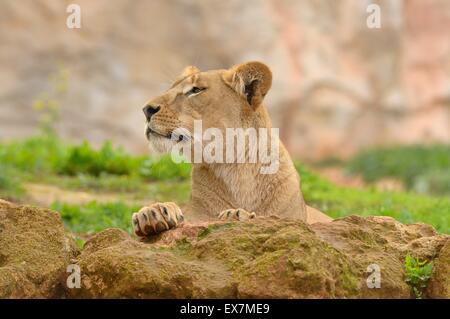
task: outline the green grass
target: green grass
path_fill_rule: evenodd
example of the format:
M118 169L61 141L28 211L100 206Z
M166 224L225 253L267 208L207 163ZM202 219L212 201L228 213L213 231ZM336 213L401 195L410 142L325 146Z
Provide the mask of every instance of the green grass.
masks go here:
M186 180L190 178L191 172L191 165L187 163L177 163L173 162L168 154L162 157L157 159L148 158L143 161L139 169L139 174L147 179L152 180L167 180L171 179L180 180Z
M406 193L390 193L373 190L363 190L337 186L326 180L312 173L300 165L296 165L302 177L302 187L305 199L309 204L322 210L334 218L354 214L366 216L371 215L378 215L391 216L404 223L424 222L433 225L441 232L450 233L450 200L446 198L423 196ZM117 227L130 231L130 220L132 212L137 210L139 206L119 201L105 204L93 202L81 205L69 205L62 203L56 203L52 205L53 209L60 211L67 226L76 233L92 233L110 227ZM190 182L162 181L146 185L146 190L149 197L159 201L175 201L181 205L189 200Z
M116 227L131 232L131 214L139 210L141 207L131 205L121 202L114 202L103 204L101 204L94 201L84 205L74 205L57 202L53 204L50 208L59 212L66 226L74 232L84 234L92 234L103 230L107 228Z
M146 157L134 157L128 154L121 148L114 148L110 142L106 142L99 150L95 150L89 143L85 141L80 145L68 147L61 161L56 168L56 173L63 175L72 175L82 174L94 176L100 176L101 174L118 175L131 175L139 171L139 169Z
M27 199L21 184L25 182L45 183L65 189L102 193L117 193L117 201L105 204L93 202L88 204L70 205L66 203L53 203L53 208L60 211L68 227L73 231L79 233L88 233L98 231L108 227L118 227L128 230L131 213L146 199L153 201L173 201L182 205L189 200L190 188L190 164L174 164L168 155L157 160L142 156L134 156L107 143L97 150L87 143L79 145L71 145L52 135L48 135L0 144L0 198ZM446 196L419 195L409 192L381 192L374 189L360 189L338 186L312 173L302 165L296 165L302 179L302 189L307 203L320 209L335 218L351 214L391 216L404 223L421 222L431 224L441 232L450 234L450 199ZM422 162L437 167L444 167L446 162L445 155L447 147L433 147L437 155L426 155L431 158ZM412 155L408 152L399 151L398 156L406 156L402 160L409 169L416 169L416 158L411 165L407 163ZM378 163L378 157L367 161ZM404 175L408 172L401 170Z
M101 177L112 181L111 176L124 176L147 181L170 180L187 180L190 176L190 165L185 163L175 164L168 155L157 160L144 156L135 156L128 154L121 148L115 148L108 140L99 149L95 149L86 141L79 145L67 144L55 135L43 135L23 140L0 144L0 163L18 170L23 177L29 180L35 179L39 180L50 175L57 176L88 176L84 181L88 181L90 177L96 178ZM98 183L99 188L103 185L110 187L109 183Z
M43 175L55 172L58 166L62 163L67 150L62 141L52 135L42 136L33 137L23 140L0 144L0 162L5 166L12 167L22 174Z
M66 176L50 175L42 178L41 182L49 184L57 185L62 188L70 190L78 190L92 192L111 192L132 193L143 193L148 190L148 186L143 179L138 176L117 175L101 174L98 176L94 176L82 174L79 174L74 176Z
M302 184L302 190L307 203L325 212L334 218L341 217L352 214L365 216L372 215L391 216L403 223L410 223L421 222L431 224L439 231L445 233L450 233L450 200L448 197L428 196L415 194L404 192L383 192L372 189L367 190L338 186L312 173L300 165L296 165L301 176Z
M12 199L22 197L25 193L22 187L20 180L17 176L17 171L14 169L1 163L0 164L0 193L4 199Z
M363 151L347 163L346 168L349 173L357 174L361 174L365 181L370 182L374 182L382 178L389 177L401 180L407 189L413 190L417 192L435 194L450 194L450 145L413 145L409 146L401 146L385 148L380 148Z
M190 181L178 182L169 181L163 182L153 183L149 184L148 190L149 190L148 194L151 194L152 198L156 200L164 202L167 201L171 201L175 202L181 206L189 201L190 197L191 187Z
M168 201L173 201L182 206L189 200L190 194L190 182L181 182L167 181L141 185L147 192L139 194L133 193L137 197L134 201L126 202L122 200L118 200L106 203L100 203L93 201L86 204L70 204L59 202L54 202L50 208L60 213L65 224L72 232L80 234L91 234L112 227L117 227L130 232L131 230L131 217L132 213L137 211L141 208L142 204L137 204L140 198L144 198L145 194L149 198L163 202Z

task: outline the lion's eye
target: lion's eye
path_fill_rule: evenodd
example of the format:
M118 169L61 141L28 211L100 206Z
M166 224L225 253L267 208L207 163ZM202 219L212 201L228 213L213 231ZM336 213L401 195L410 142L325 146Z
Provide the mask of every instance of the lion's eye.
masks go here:
M200 93L201 92L204 90L205 90L205 88L193 87L192 89L187 92L186 93L187 97L188 96Z

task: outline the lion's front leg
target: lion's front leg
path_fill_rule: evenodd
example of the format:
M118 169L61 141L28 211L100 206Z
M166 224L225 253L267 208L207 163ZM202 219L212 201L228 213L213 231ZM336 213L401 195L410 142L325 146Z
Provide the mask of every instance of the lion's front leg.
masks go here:
M172 229L183 223L184 217L180 208L174 202L167 202L163 203L155 203L149 206L142 207L137 213L132 214L132 223L136 236L144 237L158 234L167 230Z
M236 209L228 209L223 211L219 213L219 216L218 216L220 220L232 220L243 221L255 218L256 216L255 212L249 212L244 209L240 208Z

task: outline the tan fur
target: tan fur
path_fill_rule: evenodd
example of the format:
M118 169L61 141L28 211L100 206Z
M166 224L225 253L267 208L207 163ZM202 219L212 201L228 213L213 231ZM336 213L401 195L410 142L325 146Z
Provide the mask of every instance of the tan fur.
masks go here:
M148 105L159 106L161 110L152 116L148 126L155 132L149 135L150 145L159 152L168 152L174 143L166 137L177 128L183 127L192 132L194 120L202 120L204 130L211 127L218 128L225 134L225 128L271 128L272 124L262 101L271 87L272 77L270 69L260 62L250 62L235 66L228 70L218 70L203 72L194 67L187 67L167 92L149 102ZM262 175L259 170L262 164L258 163L233 164L205 163L193 164L191 204L182 211L191 219L217 219L218 215L238 219L244 219L243 214L251 219L253 215L248 212L254 212L258 216L277 215L281 217L296 218L311 222L324 222L332 219L315 209L306 206L300 189L300 178L285 147L280 141L279 152L280 161L278 173ZM185 95L193 86L206 89L200 93L189 97ZM133 216L134 223L139 225L139 218ZM222 213L232 209L232 213Z

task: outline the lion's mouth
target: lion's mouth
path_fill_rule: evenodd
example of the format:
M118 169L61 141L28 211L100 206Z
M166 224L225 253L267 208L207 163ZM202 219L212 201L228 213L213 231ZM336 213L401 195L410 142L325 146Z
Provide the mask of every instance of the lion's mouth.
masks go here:
M151 137L152 135L165 138L180 142L185 141L189 140L188 136L186 136L182 134L176 134L172 131L167 134L162 134L152 129L148 126L147 125L146 131L146 135L147 139L150 139L150 135Z
M146 131L146 136L148 140L152 134L153 135L166 138L171 139L171 133L167 134L167 135L159 133L147 126Z

